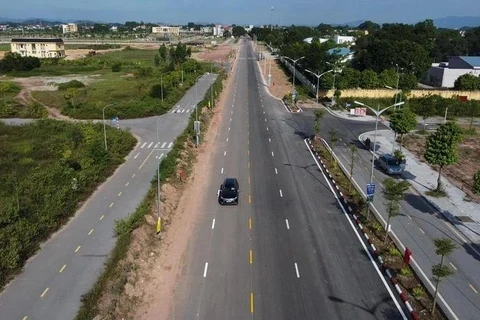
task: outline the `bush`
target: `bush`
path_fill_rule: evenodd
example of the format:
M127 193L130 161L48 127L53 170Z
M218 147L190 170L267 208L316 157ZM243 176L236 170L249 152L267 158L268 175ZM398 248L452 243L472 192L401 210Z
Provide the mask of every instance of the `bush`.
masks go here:
M121 66L122 66L121 62L117 62L113 64L111 68L112 72L120 72L121 70Z
M40 67L41 65L40 59L35 57L23 57L17 53L7 52L2 60L0 60L0 72L21 71L29 71Z
M474 174L474 179L473 192L476 194L480 194L480 170Z
M85 86L85 84L77 80L72 80L70 81L65 83L61 83L58 85L58 89L61 90L66 90L70 88L84 88Z
M153 84L150 90L150 96L154 98L162 98L163 94L163 89L161 85L162 84Z
M412 293L413 291L413 296L418 300L426 295L425 290L420 286L413 288Z
M410 268L408 267L404 267L406 268L402 268L400 271L400 274L404 276L408 276L413 274Z
M388 252L389 255L392 256L401 257L402 255L398 249L393 247L394 248L390 248Z

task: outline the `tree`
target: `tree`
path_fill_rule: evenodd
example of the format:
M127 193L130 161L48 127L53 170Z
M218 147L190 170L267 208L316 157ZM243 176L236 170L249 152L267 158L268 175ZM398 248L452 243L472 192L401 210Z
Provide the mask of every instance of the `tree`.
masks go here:
M437 99L442 97L435 95L431 95L426 97L421 100L418 108L417 109L417 113L422 117L423 121L423 130L425 130L426 124L426 119L435 115L435 107L437 103Z
M76 88L68 88L66 91L65 95L64 93L64 97L71 105L71 106L75 108L74 98L77 96L78 92Z
M232 31L232 35L235 37L239 37L245 35L247 33L245 29L241 26L233 26Z
M441 173L444 166L456 163L458 159L457 148L458 143L462 140L462 130L460 126L453 122L448 122L448 123L441 125L434 134L430 135L427 139L425 147L425 152L424 156L428 163L432 165L439 165L439 173L437 181L437 186L435 191L441 191Z
M159 57L161 62L165 62L167 60L168 50L165 44L162 44L159 48Z
M333 129L329 132L330 138L332 152L331 155L331 160L333 163L334 159L333 153L336 142L339 140L337 131L334 129Z
M455 272L447 266L444 266L444 257L448 256L452 253L456 246L454 242L449 238L438 238L434 240L434 244L436 248L436 254L441 256L441 260L439 264L432 266L432 274L436 279L436 283L433 304L431 312L433 316L436 306L436 300L438 295L438 291L441 280L453 274Z
M360 24L358 27L359 30L367 30L368 32L372 32L372 31L380 29L380 25L371 21L367 20Z
M11 85L7 82L2 81L1 83L0 81L0 93L4 94L3 95L3 98L5 98L6 93L10 91L11 87Z
M314 110L315 119L314 122L314 128L315 136L317 137L320 132L320 121L323 117L324 115L324 111L319 109L315 109L317 110Z
M386 178L384 181L384 188L382 192L387 203L386 202L388 216L385 236L384 241L386 243L391 218L397 216L399 213L399 207L400 209L399 203L403 198L405 193L408 189L410 185L407 181L402 180L397 182L392 178Z
M157 54L155 54L154 58L154 62L155 66L159 66L160 64L160 56L157 52Z
M407 108L398 108L393 114L390 119L390 128L395 132L395 136L400 133L400 150L402 150L403 135L409 132L415 128L417 124L416 115L411 111Z
M360 84L361 88L366 89L370 89L377 88L379 85L379 81L377 73L373 70L367 69L362 72L362 75L360 80Z
M467 91L480 90L480 77L476 76L472 74L464 74L459 77L455 80L454 87L457 90L465 90Z
M379 78L380 86L388 86L396 89L398 77L395 69L385 69L380 73Z
M472 191L476 194L480 194L480 170L478 170L474 175L473 179L474 183L473 185L473 189Z

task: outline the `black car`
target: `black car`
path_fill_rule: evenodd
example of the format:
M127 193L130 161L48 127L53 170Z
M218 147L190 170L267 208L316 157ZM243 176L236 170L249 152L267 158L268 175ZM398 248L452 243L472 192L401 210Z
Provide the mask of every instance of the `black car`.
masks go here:
M218 196L218 200L221 205L228 204L233 204L238 205L239 197L239 184L236 178L226 178L220 187L219 193Z

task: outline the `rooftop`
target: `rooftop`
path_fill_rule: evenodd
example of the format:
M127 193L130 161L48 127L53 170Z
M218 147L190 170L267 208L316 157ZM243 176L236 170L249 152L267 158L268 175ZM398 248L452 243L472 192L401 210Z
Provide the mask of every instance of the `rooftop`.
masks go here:
M32 42L36 43L41 42L51 42L55 43L62 42L63 44L63 39L59 38L14 38L10 41L13 42Z
M471 65L472 68L480 68L480 56L459 56L459 58L463 60L467 63Z

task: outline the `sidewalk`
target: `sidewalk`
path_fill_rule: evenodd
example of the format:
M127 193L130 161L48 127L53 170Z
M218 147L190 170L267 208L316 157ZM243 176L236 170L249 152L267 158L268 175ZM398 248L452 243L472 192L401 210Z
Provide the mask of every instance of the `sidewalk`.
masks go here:
M406 180L441 213L447 219L472 242L480 247L480 204L473 202L464 201L466 194L442 176L442 180L444 188L447 193L447 197L437 198L426 195L426 192L435 188L437 181L438 173L430 167L427 163L423 163L407 150L403 147L402 151L407 159L406 168L402 176ZM377 133L376 148L377 154L391 153L394 134L392 130L379 130ZM361 134L358 139L362 142L369 137L373 144L375 132L373 131Z

